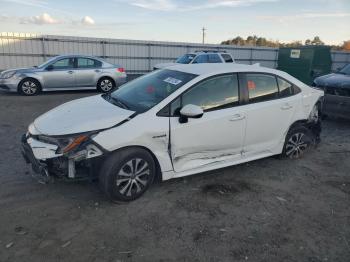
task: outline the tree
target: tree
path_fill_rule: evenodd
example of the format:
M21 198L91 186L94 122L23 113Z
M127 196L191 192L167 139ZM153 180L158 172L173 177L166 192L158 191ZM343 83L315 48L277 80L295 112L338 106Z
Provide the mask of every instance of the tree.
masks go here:
M311 42L312 45L324 45L324 44L323 40L322 42L319 36L315 36L313 40Z
M305 45L311 45L311 41L312 40L309 39L305 40Z
M346 41L345 40L341 48L343 51L350 51L350 40Z

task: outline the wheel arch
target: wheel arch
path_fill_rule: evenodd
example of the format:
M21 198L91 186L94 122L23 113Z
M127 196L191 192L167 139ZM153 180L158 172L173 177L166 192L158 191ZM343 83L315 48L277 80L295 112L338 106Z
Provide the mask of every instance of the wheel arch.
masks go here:
M102 75L97 78L96 87L100 81L105 78L107 78L111 80L114 85L114 87L116 86L116 82L114 78L109 75Z
M152 150L144 146L138 145L128 145L130 146L126 146L122 147L108 153L110 154L129 149L140 149L144 150L149 153L152 157L155 163L156 167L156 172L154 180L154 182L161 182L162 180L162 171L161 166L158 159L154 153L153 154Z
M18 83L17 87L17 91L20 91L20 88L23 82L27 80L32 80L36 81L39 85L39 88L41 92L43 88L43 85L41 81L39 81L41 80L32 76L26 76Z

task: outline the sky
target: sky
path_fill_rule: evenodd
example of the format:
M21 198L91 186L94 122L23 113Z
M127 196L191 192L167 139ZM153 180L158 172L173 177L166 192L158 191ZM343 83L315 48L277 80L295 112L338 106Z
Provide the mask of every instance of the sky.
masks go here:
M317 35L327 44L340 44L346 40L350 40L350 0L201 0L59 0L0 0L0 32L9 32L109 38L201 43L202 39L202 27L207 28L205 42L214 44L237 36L246 37L250 35L256 35L283 42L289 42L299 40L304 41Z

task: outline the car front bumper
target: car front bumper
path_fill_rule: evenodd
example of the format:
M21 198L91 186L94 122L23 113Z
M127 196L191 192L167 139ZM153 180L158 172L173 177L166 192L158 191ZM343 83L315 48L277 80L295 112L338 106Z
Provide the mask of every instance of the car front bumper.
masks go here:
M103 152L96 145L90 144L87 148L73 152L68 155L56 154L58 146L56 145L46 143L39 141L27 134L24 134L21 139L21 147L22 155L27 164L30 164L36 176L39 176L39 180L47 182L50 176L73 179L84 179L91 178L93 175L92 171L100 163Z
M12 92L17 92L17 88L20 81L21 80L15 77L11 77L13 78L0 78L0 90Z

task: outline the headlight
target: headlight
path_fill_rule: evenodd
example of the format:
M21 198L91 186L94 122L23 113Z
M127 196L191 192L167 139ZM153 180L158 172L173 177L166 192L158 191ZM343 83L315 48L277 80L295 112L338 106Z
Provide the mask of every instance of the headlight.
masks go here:
M9 78L13 77L16 73L16 71L7 71L9 72L5 72L1 74L1 78Z
M57 153L60 154L65 154L70 152L75 149L90 138L93 133L89 134L82 134L70 137L58 137L60 138L40 135L38 136L38 140L43 142L45 143L54 144L58 146Z

